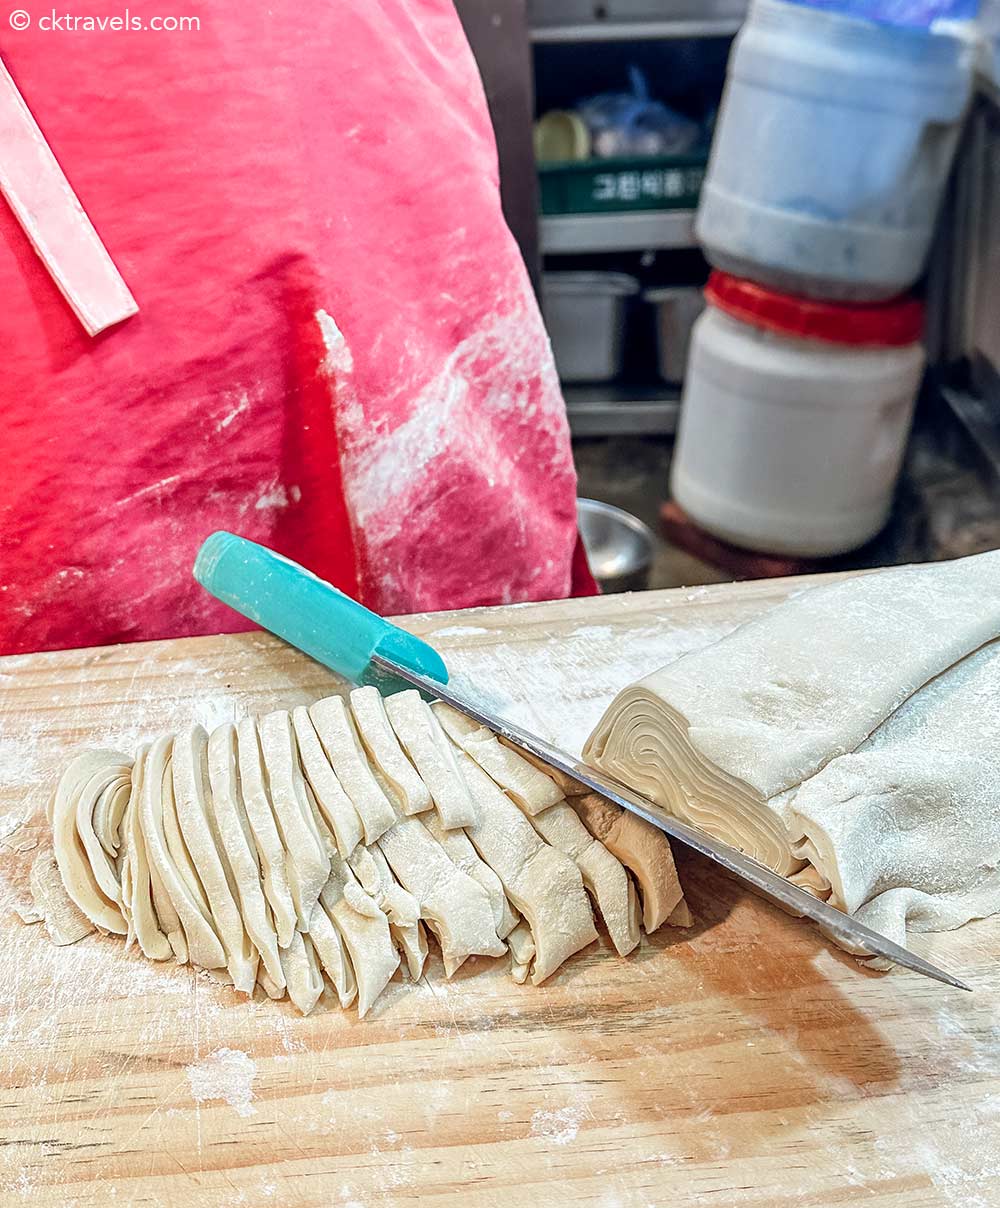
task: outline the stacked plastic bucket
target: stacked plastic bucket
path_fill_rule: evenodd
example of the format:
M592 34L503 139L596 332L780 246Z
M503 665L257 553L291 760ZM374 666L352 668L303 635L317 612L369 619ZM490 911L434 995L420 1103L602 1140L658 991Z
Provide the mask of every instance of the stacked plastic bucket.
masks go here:
M706 292L708 307L694 329L671 488L678 503L704 529L739 546L788 554L822 556L854 549L879 531L889 514L923 368L922 309L908 294L923 272L971 88L974 53L970 42L931 23L937 17L967 18L972 0L755 0L730 58L726 88L698 216L697 234L714 271Z

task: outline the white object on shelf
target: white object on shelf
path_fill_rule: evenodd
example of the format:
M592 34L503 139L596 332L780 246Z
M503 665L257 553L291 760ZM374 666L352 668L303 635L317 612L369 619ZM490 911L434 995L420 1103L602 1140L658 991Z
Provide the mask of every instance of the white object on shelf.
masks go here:
M646 290L643 299L657 308L657 334L659 369L665 381L676 384L684 380L693 326L695 322L704 309L705 303L701 288L696 286L677 286Z
M609 381L621 374L627 299L638 292L638 282L626 274L607 272L554 272L543 275L542 288L544 313L560 378L566 382Z
M672 210L593 214L548 215L541 219L541 246L544 254L579 254L592 252L662 250L682 249L695 247L694 224L694 210Z
M921 275L971 87L975 52L969 43L948 35L881 25L780 0L756 0L735 44L695 229L709 259L718 267L790 292L846 300L883 300L906 290Z
M696 321L684 391L671 485L674 498L696 523L727 542L753 549L793 555L826 556L853 549L877 534L888 518L924 363L924 352L917 339L922 315L916 303L863 308L804 302L717 274L706 291L708 310ZM805 338L791 333L794 328L825 332L829 338ZM760 312L749 321L753 306Z

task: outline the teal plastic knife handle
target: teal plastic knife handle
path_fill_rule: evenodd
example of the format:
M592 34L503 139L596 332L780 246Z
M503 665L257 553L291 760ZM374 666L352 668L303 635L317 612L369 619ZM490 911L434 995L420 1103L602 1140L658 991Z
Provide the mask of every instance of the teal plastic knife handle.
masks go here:
M264 546L222 530L208 536L197 555L193 573L197 581L218 599L351 681L362 683L379 677L368 673L373 653L444 684L449 673L440 655L426 643L388 622L306 569Z

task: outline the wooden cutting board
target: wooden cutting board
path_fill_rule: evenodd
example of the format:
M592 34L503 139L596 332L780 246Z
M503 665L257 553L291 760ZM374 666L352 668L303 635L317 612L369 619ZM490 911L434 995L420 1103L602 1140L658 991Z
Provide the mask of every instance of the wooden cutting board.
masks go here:
M339 1011L301 1019L288 1003L247 1002L203 973L149 962L113 938L91 937L70 948L53 947L40 927L21 924L13 907L27 901L26 872L47 831L42 824L14 829L25 807L40 806L68 753L98 742L131 751L140 739L199 720L207 726L251 712L309 702L338 688L333 676L264 634L252 634L0 659L0 917L0 1205L320 1206L585 1204L590 1205L948 1205L976 1208L1000 1204L1000 919L917 941L915 947L966 976L977 992L965 995L903 972L875 976L696 857L678 857L696 924L690 931L663 930L624 961L602 939L540 988L513 985L503 963L474 959L448 984L436 957L418 985L394 983L366 1022ZM407 625L439 646L456 674L477 678L525 722L568 744L578 742L617 689L633 677L717 636L788 593L791 581L769 582L411 618Z

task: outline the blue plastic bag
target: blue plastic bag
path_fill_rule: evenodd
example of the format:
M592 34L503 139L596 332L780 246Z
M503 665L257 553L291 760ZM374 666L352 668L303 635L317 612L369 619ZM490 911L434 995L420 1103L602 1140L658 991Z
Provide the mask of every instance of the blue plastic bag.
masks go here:
M797 4L882 23L914 28L928 28L935 22L942 19L955 20L969 20L978 17L980 0L792 0Z
M701 137L701 127L696 123L651 97L647 81L639 69L631 65L628 70L631 92L606 93L581 101L575 108L590 130L593 154L597 158L681 155L690 151Z

